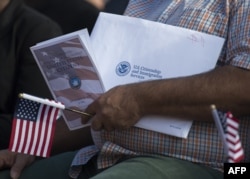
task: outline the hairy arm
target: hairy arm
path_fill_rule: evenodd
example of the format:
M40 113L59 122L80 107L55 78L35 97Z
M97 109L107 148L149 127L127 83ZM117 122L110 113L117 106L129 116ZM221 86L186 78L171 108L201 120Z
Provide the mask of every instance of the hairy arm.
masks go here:
M223 67L219 67L209 72L192 76L173 79L149 82L138 84L138 93L136 97L141 107L140 115L157 114L171 116L187 117L199 120L211 120L210 104L214 104L219 108L227 110L231 110L236 114L240 116L249 114L250 100L250 96L248 95L249 87L250 71L230 66L225 66ZM146 96L147 101L141 97Z
M148 115L159 115L175 117L183 117L198 120L212 121L212 117L209 105L214 104L219 108L233 111L234 115L241 116L249 114L250 99L250 95L248 95L249 87L250 71L230 66L224 66L205 73L191 76L171 79L157 80L118 86L110 90L95 101L86 109L86 112L93 114L92 125L93 129L98 130L103 128L107 130L120 129L131 127L142 117ZM84 124L88 119L83 118Z

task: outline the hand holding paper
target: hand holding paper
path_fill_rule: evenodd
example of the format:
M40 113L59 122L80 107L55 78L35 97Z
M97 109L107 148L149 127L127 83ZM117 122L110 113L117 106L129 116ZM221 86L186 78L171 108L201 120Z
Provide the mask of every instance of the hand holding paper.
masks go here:
M68 106L76 107L84 111L89 104L91 106L87 109L90 114L97 114L92 118L96 121L98 117L101 122L93 122L96 129L105 128L109 130L113 128L125 128L132 125L170 135L186 138L191 127L192 123L192 119L187 119L171 118L163 116L145 116L138 121L139 117L142 117L138 108L143 108L137 104L134 104L135 99L125 95L127 91L119 94L111 90L115 93L111 101L111 92L98 99L100 95L114 87L119 85L152 80L171 78L187 76L205 72L214 68L224 42L222 38L182 28L145 20L105 13L100 14L91 35L90 40L86 29L43 42L31 48L32 52L55 99L62 102ZM73 116L65 113L65 119L70 129L76 129L84 126L79 116ZM119 95L124 96L123 100L118 98ZM118 117L119 111L119 122L115 121ZM93 104L90 104L97 99ZM124 89L118 88L123 91Z
M115 86L125 84L153 80L188 76L205 72L214 68L224 42L222 38L191 30L151 21L130 17L116 15L104 13L101 13L91 34L91 40L95 55L94 62L101 77L105 91L107 91ZM186 138L191 127L192 123L192 119L182 119L163 116L144 116L135 126L179 137Z

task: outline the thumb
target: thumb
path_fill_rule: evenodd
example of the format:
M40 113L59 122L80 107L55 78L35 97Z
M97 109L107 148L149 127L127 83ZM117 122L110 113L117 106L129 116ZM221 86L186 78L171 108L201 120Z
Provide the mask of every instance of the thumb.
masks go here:
M18 179L21 174L21 173L25 167L31 163L32 161L33 163L33 157L32 159L27 156L22 155L18 155L16 158L16 159L12 167L11 166L10 174L11 178L14 179Z
M4 165L3 159L2 161L0 158L0 168L1 170Z
M21 173L25 166L25 163L19 160L17 160L11 168L10 173L11 178L14 179L18 179Z

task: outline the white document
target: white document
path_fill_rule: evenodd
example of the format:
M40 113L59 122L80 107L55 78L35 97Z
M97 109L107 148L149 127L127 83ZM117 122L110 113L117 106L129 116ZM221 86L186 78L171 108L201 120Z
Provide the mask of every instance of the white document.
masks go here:
M123 84L138 82L142 81L186 76L205 72L214 68L224 43L224 39L195 31L156 22L130 17L105 13L100 13L91 35L91 41L95 56L94 60L99 74L103 83L104 89L106 91L115 86ZM135 126L179 137L186 138L191 127L192 123L192 119L176 119L163 117L149 116L139 121Z

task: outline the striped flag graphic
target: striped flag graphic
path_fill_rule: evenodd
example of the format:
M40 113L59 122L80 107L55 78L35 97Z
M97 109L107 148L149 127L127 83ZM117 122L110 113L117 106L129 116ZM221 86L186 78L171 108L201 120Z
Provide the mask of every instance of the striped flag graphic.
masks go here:
M17 104L12 126L12 130L9 148L10 151L27 154L39 156L44 157L49 157L52 145L54 135L56 118L60 109L29 100L21 98L19 98Z
M84 111L90 103L100 96L104 92L101 80L98 75L97 71L88 52L88 50L77 35L71 38L62 39L54 43L43 45L39 47L32 48L33 54L48 85L55 100L59 101L69 108L80 110ZM79 114L67 111L63 111L63 115L70 129L76 129L82 127L81 118Z
M244 151L241 142L238 130L239 130L239 120L234 117L231 112L224 113L220 111L217 111L214 105L212 105L212 113L217 127L222 139L226 154L227 154L229 164L230 163L237 163L243 160L244 158Z
M244 159L244 153L238 131L239 129L239 123L238 119L234 118L232 114L229 112L227 112L226 115L226 134L226 138L228 146L228 151L229 163L235 163L239 162Z

